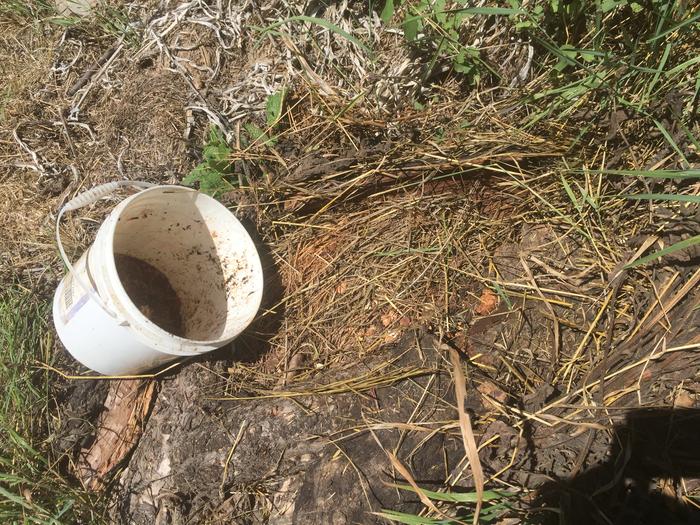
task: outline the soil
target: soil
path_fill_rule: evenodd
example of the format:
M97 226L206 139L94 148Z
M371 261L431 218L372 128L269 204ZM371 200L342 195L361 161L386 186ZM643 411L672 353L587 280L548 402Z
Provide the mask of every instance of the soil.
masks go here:
M181 315L181 306L180 299L165 275L156 268L143 260L124 254L115 254L115 262L118 274L123 286L132 301L147 318L161 328L176 336L184 336L184 327Z
M439 339L423 329L407 331L401 339L344 370L331 369L314 377L309 389L366 374L388 374L381 366L389 360L396 372L417 365L427 373L367 390L337 394L286 396L284 390L261 398L251 385L238 384L229 399L221 399L239 367L247 368L236 348L230 346L185 365L156 383L158 392L135 450L111 478L109 519L111 523L153 524L358 524L387 523L373 513L388 509L416 514L422 505L412 492L393 489L392 483L405 484L385 453L391 450L423 488L438 490L451 475L462 469L463 451L459 431L433 432L429 423L456 420L453 386ZM689 488L695 486L700 458L693 441L699 418L694 396L700 391L697 356L676 352L649 362L643 375L639 366L608 381L605 392L616 393L607 417L594 413L567 424L555 424L568 418L571 407L550 408L537 420L521 420L519 413L535 414L567 395L549 381L528 380L525 392L499 381L495 369L503 370L506 354L536 378L550 370L546 359L532 359L529 355L544 356L553 343L546 310L529 302L509 309L501 302L496 311L474 320L468 330L454 336L452 345L463 348L471 361L466 408L471 414L486 476L499 476L493 487L526 487L532 491L532 509L560 508L569 523L606 523L597 513L613 517L612 523L671 523L664 519L679 516L679 523L696 523L686 507L675 509L660 489L663 479L679 476L678 455L683 456L680 474ZM56 441L70 457L89 445L90 421L96 421L107 391L92 389L92 382L68 383L62 399L66 421ZM517 280L519 254L537 250L551 233L545 228L523 230L521 242L506 244L494 254L494 265ZM696 291L673 313L684 330L673 345L689 344L700 336L700 310L692 308L700 292ZM633 404L639 394L646 405L676 407L649 414L615 410ZM558 523L558 514L540 512L529 516L530 523ZM669 438L682 443L675 456L662 446ZM472 490L469 475L452 490ZM627 358L634 361L651 350L645 345ZM502 403L496 411L490 398ZM638 393L628 387L639 383Z
M453 416L454 398L449 378L424 376L357 394L349 393L332 396L301 396L294 399L222 400L208 399L200 394L214 387L226 367L225 361L190 366L163 382L157 400L137 448L116 484L112 519L117 522L139 524L164 523L318 524L385 523L369 512L395 508L417 511L421 507L412 493L394 490L388 483L397 482L383 448L394 452L427 485L443 476L445 469L455 468L462 457L460 435L405 433L400 426L407 421L443 421ZM435 369L441 357L431 336L422 335L418 346L413 337L406 337L391 350L397 370L417 363ZM350 377L367 372L388 357L385 353L344 372ZM431 400L418 407L414 404L427 387L431 389ZM356 429L356 422L369 420L378 427L373 431ZM319 383L338 380L335 372L319 379Z

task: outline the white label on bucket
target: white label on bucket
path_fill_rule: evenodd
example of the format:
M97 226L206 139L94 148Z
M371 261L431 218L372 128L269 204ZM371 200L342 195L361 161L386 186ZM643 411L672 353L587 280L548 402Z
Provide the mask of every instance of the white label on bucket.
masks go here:
M60 312L64 324L68 323L87 302L88 296L76 282L72 273L68 273L64 279L63 285L64 287L60 302Z

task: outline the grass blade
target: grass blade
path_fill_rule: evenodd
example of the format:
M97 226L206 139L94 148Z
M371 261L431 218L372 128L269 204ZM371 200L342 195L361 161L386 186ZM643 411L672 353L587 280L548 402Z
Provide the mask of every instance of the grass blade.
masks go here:
M433 11L429 14L421 14L405 18L403 22L404 24L411 23L428 18L430 16L434 15L436 16L448 14L469 14L476 15L499 16L519 15L522 11L518 9L510 8L486 7L471 7L469 8L464 8L441 11L439 10Z
M398 471L401 476L409 482L414 491L418 496L422 503L433 512L441 516L442 514L427 496L422 489L418 486L410 472L408 470L398 459L393 453L387 451L388 456L394 468Z
M643 99L647 100L651 94L661 75L668 59L672 46L672 42L669 42L665 47L664 52L661 59L658 67L651 81L648 85Z
M274 23L262 29L262 32L265 33L277 28L285 24L293 22L305 22L317 25L341 36L349 41L369 54L372 53L369 47L353 36L336 25L326 20L321 18L302 15L298 15Z
M700 203L700 195L671 194L657 194L652 193L648 194L627 194L622 196L625 198L635 200L651 200L672 201L685 202Z
M581 212L581 206L578 201L573 191L563 175L561 176L562 183L567 194L569 198L572 202L577 210L577 211Z
M674 139L665 127L659 120L653 119L654 123L669 144L673 149L681 158L685 164L685 166L689 166L689 163L683 152L681 150Z
M372 513L389 520L407 525L451 525L455 523L453 520L437 520L425 517L399 512L397 511L385 510L382 512Z
M575 172L581 174L586 172L594 174L614 175L623 176L630 176L661 179L700 179L700 170L696 169L691 169L687 170L656 170L652 171L630 170L586 170L585 172L580 170Z
M664 256L687 248L696 245L700 245L700 235L697 235L678 242L668 247L641 258L625 266L625 268L634 268L645 264Z
M699 62L700 62L700 55L699 55L687 60L680 64L665 72L664 75L667 77L672 77L678 73L683 72L687 68Z
M466 383L459 355L456 350L449 348L450 358L452 365L455 384L455 394L456 394L460 428L462 435L465 452L469 461L471 468L476 490L476 508L473 521L474 525L477 525L479 521L479 514L482 506L484 495L484 476L478 453L478 449L474 435L469 414L465 411Z
M462 8L448 11L450 12L477 15L498 16L507 16L516 15L522 13L522 10L515 8L489 7L471 7L467 8Z
M689 18L677 24L653 37L647 40L647 44L657 40L686 26L693 23L700 18L700 12L698 12Z
M476 503L477 499L477 494L474 492L459 493L461 492L437 492L422 488L422 492L430 498L434 500L457 503ZM483 501L486 502L496 499L513 496L513 494L507 492L493 491L484 491L483 496ZM399 484L390 484L390 486L404 490L414 492L413 488L409 485Z

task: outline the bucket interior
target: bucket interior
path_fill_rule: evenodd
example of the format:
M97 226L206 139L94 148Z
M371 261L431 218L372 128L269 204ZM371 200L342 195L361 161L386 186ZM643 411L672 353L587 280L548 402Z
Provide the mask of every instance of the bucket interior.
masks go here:
M118 218L113 240L113 251L122 286L132 302L148 318L170 333L192 340L209 342L234 338L253 319L259 305L262 287L262 274L256 249L246 230L225 207L213 199L197 192L165 186L140 193L123 209ZM179 312L177 327L168 320L174 310ZM144 296L157 304L141 305ZM166 322L159 322L157 314L165 314Z

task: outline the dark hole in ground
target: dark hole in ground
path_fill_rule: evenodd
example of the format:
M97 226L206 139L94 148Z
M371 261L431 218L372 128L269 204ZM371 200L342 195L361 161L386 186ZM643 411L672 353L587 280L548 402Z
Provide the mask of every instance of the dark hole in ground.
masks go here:
M537 506L554 509L550 512L542 512L533 523L574 525L603 524L625 525L700 524L700 509L675 497L682 478L700 478L700 409L684 409L655 408L633 410L628 414L624 423L614 428L609 457L607 461L571 479L552 481L540 488Z

